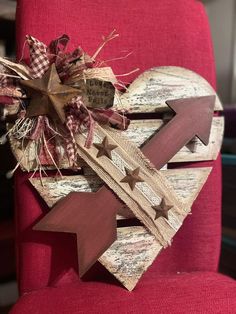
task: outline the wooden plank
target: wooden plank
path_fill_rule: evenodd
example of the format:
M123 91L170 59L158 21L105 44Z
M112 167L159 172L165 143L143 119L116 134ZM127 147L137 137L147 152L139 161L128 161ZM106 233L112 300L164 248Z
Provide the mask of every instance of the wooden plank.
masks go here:
M40 178L31 178L29 179L31 183L50 208L54 206L59 200L67 195L71 192L96 192L103 184L102 180L98 176L94 175L88 176L79 175L75 176L53 177L46 177L42 178L42 183Z
M123 284L129 291L133 290L135 286L138 282L141 277L148 268L153 262L160 251L161 251L162 247L155 239L153 235L147 231L145 227L137 226L135 227L129 227L119 228L117 231L117 239L105 253L99 258L99 262Z
M206 147L196 136L187 146L184 146L169 162L187 162L194 161L215 160L219 154L223 138L224 128L224 117L214 117L213 119L209 141L209 143ZM163 125L163 120L158 119L154 120L132 120L129 127L124 134L129 140L133 142L139 147L155 134ZM194 146L194 151L190 151L192 146Z
M208 167L203 168L191 168L173 169L169 169L162 172L168 181L169 184L183 203L192 205L201 190L207 179L210 173L212 168Z
M209 140L209 144L206 146L196 137L186 146L181 149L169 162L184 162L197 161L216 160L220 151L223 139L224 129L224 117L215 117L213 119L211 131ZM191 151L191 144L194 148L194 151Z
M202 77L196 73L187 69L181 67L167 66L162 67L156 67L142 73L129 87L126 93L122 94L119 101L115 103L116 108L121 109L126 109L133 113L142 112L154 112L166 110L169 110L165 102L169 100L184 98L205 96L210 95L216 95L215 110L223 110L222 105L216 93L209 83Z
M215 160L217 157L220 150L223 138L224 124L224 117L214 117L213 120L209 143L207 146L203 145L201 141L197 138L194 138L188 145L184 147L172 158L170 162L187 162L194 161ZM139 147L144 143L158 131L163 124L163 120L159 119L151 120L147 120L132 120L128 129L124 132L121 133L126 136L128 139L133 142ZM35 165L35 161L34 156L36 148L35 147L35 143L32 141L28 148L26 150L24 156L22 160L22 169L28 171L34 170ZM11 137L10 136L10 141L13 152L17 160L18 160L24 155L21 149L18 141ZM65 169L69 168L68 159L65 156L60 162L59 166L61 169ZM85 167L85 171L91 172L85 164L83 160L80 160L79 163L81 167ZM49 166L48 169L53 169L53 166ZM190 150L194 146L194 151Z
M71 192L96 192L103 184L102 180L96 175L85 176L81 175L76 176L52 177L44 177L41 182L40 178L31 178L30 182L38 192L47 204L50 207L54 206L59 200L67 195ZM191 206L206 180L212 168L205 167L207 168L176 169L172 169L161 171L168 181L168 183L182 202ZM135 216L127 209L121 209L120 213L126 213L124 218L130 218Z

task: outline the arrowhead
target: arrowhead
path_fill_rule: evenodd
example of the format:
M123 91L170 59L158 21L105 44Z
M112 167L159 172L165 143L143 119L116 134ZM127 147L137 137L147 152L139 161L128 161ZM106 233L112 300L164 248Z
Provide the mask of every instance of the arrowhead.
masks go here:
M208 145L211 128L212 121L214 110L215 101L216 95L212 95L210 96L206 96L180 99L167 101L167 105L177 114L182 116L183 119L190 119L192 127L194 134L204 143L202 144Z
M84 193L72 192L58 202L46 216L34 226L33 230L76 233L77 237L78 260L79 266L79 274L81 278L84 274L111 245L117 239L116 228L116 221L117 203L119 207L121 202L112 201L107 194L104 198L103 187L98 192L94 193ZM112 192L111 194L114 200Z

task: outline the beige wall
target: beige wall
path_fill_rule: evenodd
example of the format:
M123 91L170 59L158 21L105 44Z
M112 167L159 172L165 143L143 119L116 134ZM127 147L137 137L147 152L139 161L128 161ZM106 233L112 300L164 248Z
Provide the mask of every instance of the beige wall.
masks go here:
M223 103L231 103L231 90L233 71L233 57L234 19L234 6L236 5L235 0L206 0L205 3L210 22L214 46L216 63L217 73L217 78L218 92L221 99ZM236 99L233 100L236 102Z

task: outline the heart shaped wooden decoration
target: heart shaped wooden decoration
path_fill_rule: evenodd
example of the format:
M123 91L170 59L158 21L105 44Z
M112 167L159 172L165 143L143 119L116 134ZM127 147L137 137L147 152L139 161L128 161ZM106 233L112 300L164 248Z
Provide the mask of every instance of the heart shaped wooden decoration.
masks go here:
M43 178L43 187L39 179L33 177L30 181L47 203L51 207L71 192L85 192L101 193L100 187L105 183L126 203L127 207L120 206L116 220L138 217L145 226L117 227L117 239L98 260L129 290L133 289L142 275L152 263L161 250L168 245L190 211L193 203L205 182L211 170L210 168L204 168L169 170L165 167L159 171L155 170L152 165L146 162L137 147L141 146L145 156L152 156L151 161L159 167L163 166L163 161L159 162L159 157L152 153L150 147L161 143L155 139L162 137L166 144L155 148L162 148L162 152L167 148L174 146L173 142L178 143L179 147L175 152L163 152L168 158L168 163L207 160L214 160L218 155L222 141L224 124L221 117L212 117L213 111L222 110L222 106L212 87L201 77L192 71L177 67L158 67L145 72L138 77L130 86L125 94L121 95L122 108L129 108L130 112L140 114L161 112L172 113L171 108L177 113L175 117L169 117L170 122L166 124L165 119L156 119L155 115L145 119L132 120L129 129L121 134L117 131L96 127L95 134L95 140L99 145L93 147L89 150L84 148L84 139L82 135L76 138L81 158L87 162L80 162L84 170L84 176L63 177L63 179ZM36 230L74 232L58 228L58 220L54 218L59 215L59 210L54 211L55 206L36 226ZM104 138L112 149L109 156L98 156L98 148L105 143ZM179 112L183 115L183 122L184 132L180 130L177 137L177 126L180 122L177 118ZM34 164L30 148L25 155L25 165ZM14 152L18 159L22 157L20 150L15 141L11 139ZM199 120L205 120L205 125L201 124L201 127L190 132L192 125L199 126ZM191 114L193 118L189 125L185 123ZM67 168L68 164L64 160L60 166ZM193 119L200 112L197 124ZM140 202L145 211L140 213ZM134 169L127 172L127 165ZM173 132L165 131L172 126ZM114 105L120 109L120 102ZM165 208L167 216L162 216ZM111 173L115 174L111 181ZM161 210L161 217L157 218Z

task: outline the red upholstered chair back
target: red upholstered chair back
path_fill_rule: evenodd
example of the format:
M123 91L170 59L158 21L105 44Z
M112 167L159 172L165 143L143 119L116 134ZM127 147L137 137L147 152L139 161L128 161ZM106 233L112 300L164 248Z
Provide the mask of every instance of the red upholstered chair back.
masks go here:
M106 60L119 57L132 50L132 55L125 59L111 63L116 74L122 74L139 67L141 71L155 66L166 65L182 66L195 71L205 78L215 87L215 73L211 41L208 22L203 6L199 1L191 0L128 0L115 0L111 1L101 0L94 1L84 0L52 0L48 1L40 0L19 0L17 7L17 36L18 56L21 55L26 33L30 34L47 43L65 32L71 37L70 48L74 48L79 42L88 53L93 54L101 40L101 36L110 33L115 27L120 35L119 39L112 41L102 53L100 58ZM32 230L32 226L48 211L47 207L27 181L27 174L17 173L16 178L16 220L17 232L18 276L21 293L57 283L62 276L70 280L68 273L72 269L77 269L76 243L74 236L69 234L47 233ZM193 214L187 218L182 228L175 238L172 246L161 253L150 270L155 276L161 273L204 270L216 270L218 261L220 241L220 201L221 197L220 174L219 161L214 163L214 168L211 175L193 207ZM100 269L101 276L105 276L105 271Z

